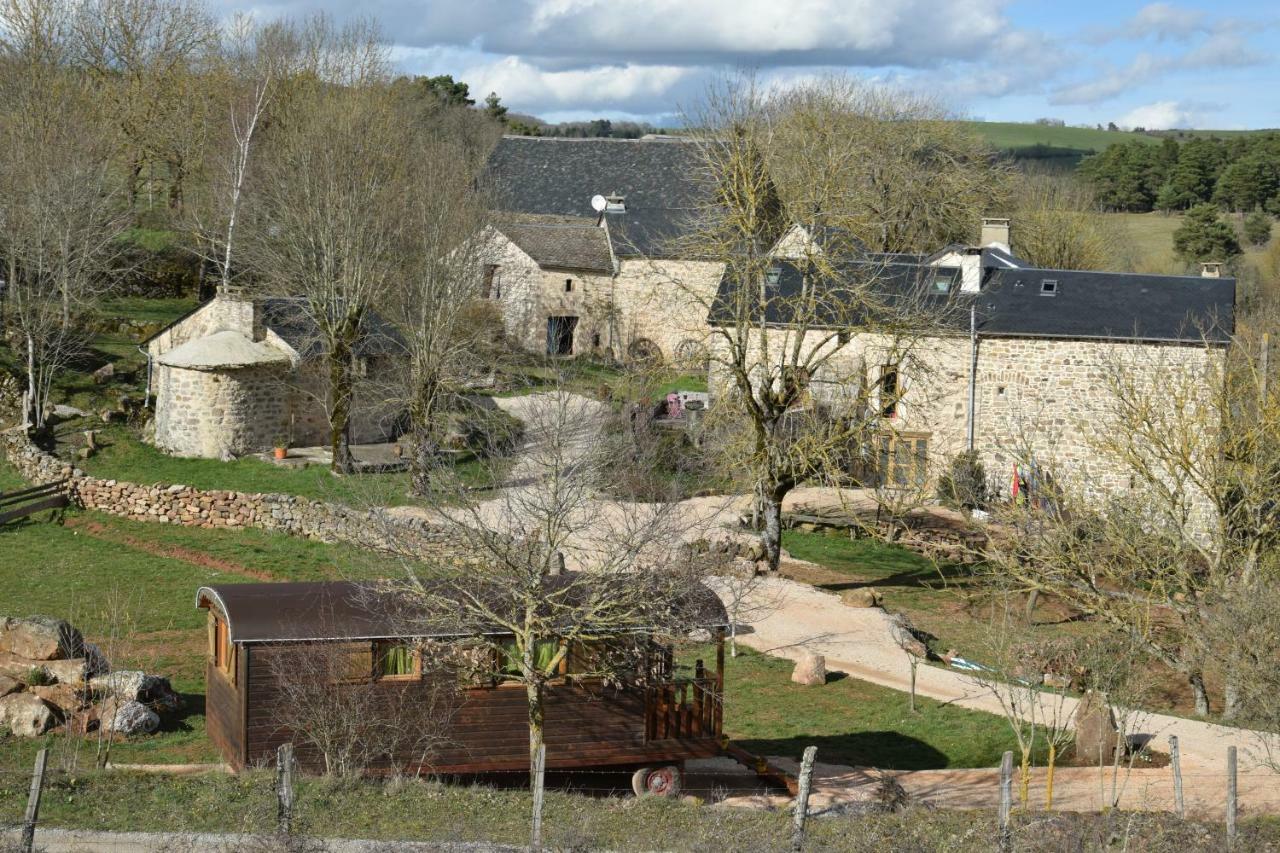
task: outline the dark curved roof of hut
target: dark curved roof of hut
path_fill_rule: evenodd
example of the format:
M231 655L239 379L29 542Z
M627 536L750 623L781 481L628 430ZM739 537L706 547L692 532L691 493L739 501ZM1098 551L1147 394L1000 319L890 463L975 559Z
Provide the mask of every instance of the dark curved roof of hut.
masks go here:
M490 155L483 180L495 191L495 209L502 212L584 217L597 217L590 203L593 196L622 196L624 211L606 214L617 255L659 257L670 254L670 242L681 235L684 223L703 200L697 180L699 158L693 143L670 139L558 139L504 136Z
M428 612L421 605L374 582L342 581L226 584L200 587L196 594L196 607L216 607L226 619L231 642L241 643L460 636L475 634L474 626L462 631L450 613ZM674 602L671 614L680 625L689 628L725 627L728 623L727 612L717 596L705 585L697 584L686 601ZM545 578L549 587L560 587L571 595L584 578L579 572ZM482 633L507 634L496 624Z

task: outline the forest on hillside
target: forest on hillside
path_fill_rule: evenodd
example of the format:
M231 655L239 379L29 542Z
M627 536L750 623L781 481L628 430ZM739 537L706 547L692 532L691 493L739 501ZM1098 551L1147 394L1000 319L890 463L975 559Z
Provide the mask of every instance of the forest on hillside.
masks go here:
M1168 137L1158 146L1132 141L1114 145L1084 160L1078 169L1094 190L1098 203L1106 209L1128 212L1179 211L1210 203L1227 211L1245 213L1259 210L1280 215L1280 133L1271 133L1235 136L1230 138L1196 138L1180 143Z

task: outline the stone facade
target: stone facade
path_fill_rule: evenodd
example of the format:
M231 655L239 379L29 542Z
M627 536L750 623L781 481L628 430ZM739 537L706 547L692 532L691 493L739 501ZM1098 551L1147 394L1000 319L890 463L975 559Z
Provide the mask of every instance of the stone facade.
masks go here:
M974 445L998 493L1007 496L1016 464L1024 471L1032 463L1093 498L1122 494L1129 488L1129 469L1099 452L1098 439L1113 428L1116 416L1106 376L1118 367L1134 374L1143 386L1157 388L1170 371L1193 371L1197 375L1216 375L1226 354L1223 347L1118 341L989 337L978 341L974 413ZM810 394L817 399L831 399L857 392L860 387L875 388L883 371L891 363L897 367L902 396L892 418L884 418L885 433L926 438L928 478L932 480L967 443L971 343L966 336L929 336L906 343L877 335L855 335L842 347L826 333L810 332L803 346L809 352L823 341L836 352L810 381ZM710 384L713 395L725 392L729 380L713 359ZM793 339L780 328L770 338L770 350L781 353Z
M265 451L280 443L290 446L325 446L331 441L325 402L327 383L324 360L305 357L264 323L261 304L249 299L219 296L154 336L147 344L151 360L150 389L155 398L155 445L173 455L210 458L225 458ZM255 364L189 365L166 363L166 354L230 330L281 355L280 359ZM363 401L387 396L375 392L362 395L359 381L349 431L353 444L386 441L398 434L398 412L385 411L386 406ZM371 357L362 361L365 375L376 379L386 369L383 358Z
M549 317L576 317L572 354L608 354L624 359L641 351L656 349L667 361L694 352L705 352L710 331L706 318L725 266L721 263L665 259L619 259L615 275L542 266L497 230L493 232L486 247L485 262L495 267L489 295L501 304L505 330L510 339L531 352L547 353Z
M222 371L187 370L162 366L156 374L156 445L167 452L180 456L215 458L244 455L271 447L278 440L288 440L290 429L290 394L284 370L254 367Z

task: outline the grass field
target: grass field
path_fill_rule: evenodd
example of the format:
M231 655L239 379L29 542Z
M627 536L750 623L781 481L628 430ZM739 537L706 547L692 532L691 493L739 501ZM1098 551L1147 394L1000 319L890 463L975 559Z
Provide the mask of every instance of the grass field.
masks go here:
M36 521L0 530L0 601L6 614L47 614L65 617L102 645L117 667L133 667L168 675L187 700L187 709L159 736L118 744L112 756L115 761L176 762L217 759L204 736L203 704L204 614L193 606L194 593L201 584L247 582L260 579L301 580L374 575L386 569L357 550L255 531L212 531L133 522L91 513L70 513L64 525ZM821 688L804 688L789 682L791 663L748 652L728 662L725 721L727 733L750 749L795 757L809 744L818 744L826 761L899 768L992 766L1012 741L1003 720L998 717L921 700L921 714L909 715L904 694L851 679L838 679ZM22 766L30 757L31 743L0 742L0 766Z
M1119 227L1121 231L1121 253L1128 256L1117 259L1119 268L1129 267L1138 272L1198 275L1199 269L1188 270L1184 264L1175 257L1173 249L1173 235L1182 222L1181 214L1152 213L1102 213L1108 223ZM1266 247L1245 246L1244 263L1255 264ZM1280 236L1280 224L1273 224L1272 240ZM1234 217L1227 218L1237 225Z
M202 489L222 489L255 493L275 492L358 506L376 505L395 506L424 502L409 494L409 476L408 472L374 473L335 477L322 465L293 469L250 457L224 462L220 460L172 457L141 441L127 426L116 425L98 432L101 449L89 459L78 463L86 472L99 477L145 484L158 483L178 483ZM501 460L482 461L465 455L452 468L460 484L472 488L487 488L505 470Z
M1143 144L1159 144L1161 140L1152 136L1127 132L1099 130L1095 128L1065 127L1009 122L963 122L987 141L992 147L1003 150L1042 146L1083 151L1100 151L1114 144L1131 141L1136 141Z

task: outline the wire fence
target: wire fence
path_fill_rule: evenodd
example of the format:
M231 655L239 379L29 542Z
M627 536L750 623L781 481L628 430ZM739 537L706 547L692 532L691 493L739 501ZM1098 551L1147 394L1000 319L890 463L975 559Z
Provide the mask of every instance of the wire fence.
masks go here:
M215 771L185 774L70 768L49 757L26 770L10 766L0 770L0 852L40 850L40 825L86 827L115 832L143 829L172 829L159 848L180 853L199 850L298 851L350 849L319 839L346 837L390 837L452 844L579 849L862 850L911 848L901 838L946 829L949 849L1051 850L1045 839L1116 838L1135 833L1169 840L1171 850L1258 849L1280 843L1280 829L1264 842L1257 837L1265 822L1239 823L1232 816L1249 813L1232 797L1234 774L1196 770L1181 775L1188 801L1228 803L1213 822L1118 810L1079 815L1044 810L1034 798L1024 807L1020 797L1018 771L1011 752L1000 774L970 770L977 780L968 791L987 803L983 811L919 810L920 796L913 796L896 780L913 776L887 773L852 798L838 795L848 780L804 772L814 755L806 750L798 799L766 781L747 782L718 770L686 772L682 792L711 807L674 808L654 798L630 797L630 773L602 768L544 772L545 799L532 792L527 769L485 774L483 781L427 778L332 779L301 774L287 754L273 766L232 774ZM1163 796L1173 796L1173 767L1144 771L1140 784L1164 784ZM736 797L752 797L756 810L714 807ZM398 842L387 842L360 850L396 849Z

